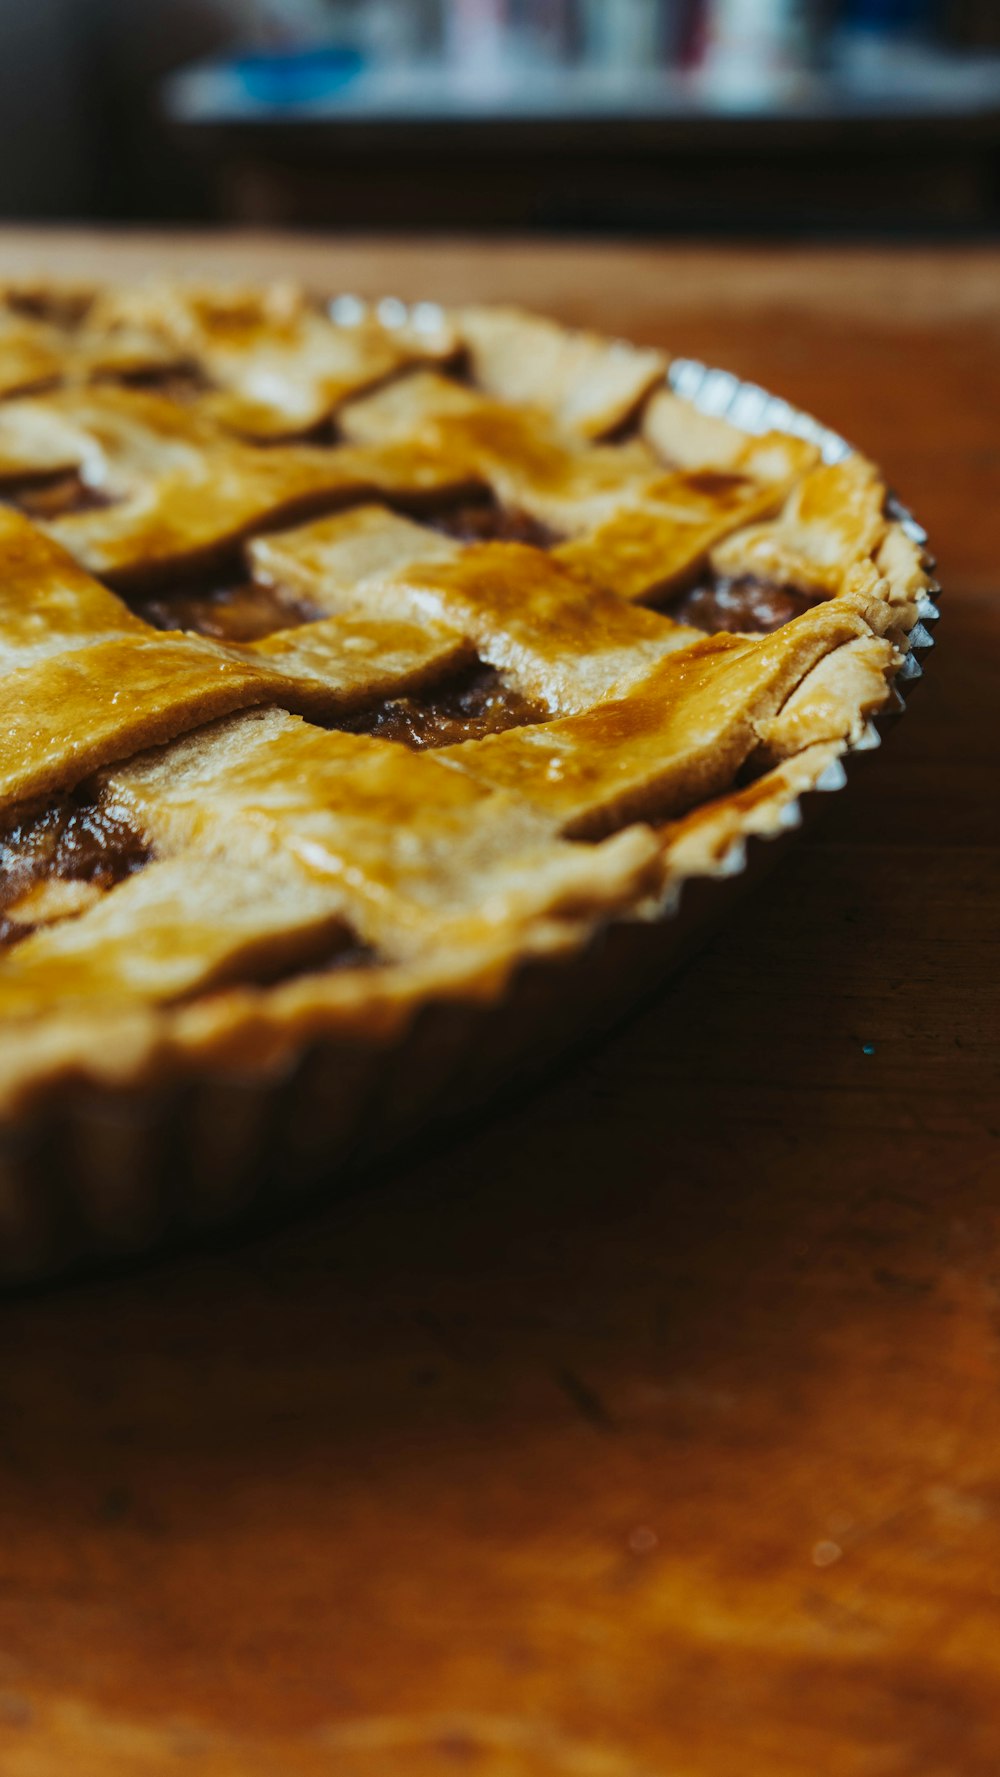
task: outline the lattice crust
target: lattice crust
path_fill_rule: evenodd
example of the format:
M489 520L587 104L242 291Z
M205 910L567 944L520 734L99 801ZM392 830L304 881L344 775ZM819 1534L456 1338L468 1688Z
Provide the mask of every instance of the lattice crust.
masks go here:
M840 463L812 468L791 492L781 513L771 522L736 530L715 545L711 560L717 571L733 575L747 574L802 586L831 597L842 585L845 574L854 564L874 558L889 528L884 511L885 489L876 469L858 454Z
M641 433L660 459L679 470L711 470L749 473L764 481L790 482L817 464L820 455L816 447L801 438L773 432L753 437L721 417L699 411L693 404L669 389L659 389L649 400L642 415Z
M885 700L926 579L921 553L885 515L882 482L859 456L829 468L799 438L751 436L696 411L661 386L665 359L508 311L463 310L421 335L372 322L341 329L297 292L150 292L12 295L0 326L0 536L0 1106L9 1111L56 1076L140 1080L182 1067L280 1057L324 1030L393 1029L430 995L496 993L524 957L577 947L610 916L652 916L687 873L718 870L742 834L771 831ZM676 609L743 616L743 633L711 633L648 605L679 600ZM186 378L174 389L126 385L169 372ZM337 434L299 441L335 413Z
M840 603L805 614L778 635L753 641L727 636L705 638L667 659L624 697L614 697L578 716L485 738L474 747L460 746L441 755L484 782L505 790L515 786L566 833L589 838L632 820L673 813L725 789L757 745L763 729L812 667L843 645L870 634L863 615Z
M475 381L483 390L507 403L535 406L556 420L558 424L592 438L600 438L626 422L652 388L662 380L668 361L662 353L585 332L570 333L554 322L516 310L472 307L461 310L458 320Z
M278 702L332 716L394 691L407 690L468 664L475 656L470 640L443 625L364 617L307 624L243 648L223 646L198 636L154 630L19 514L0 508L0 722L6 739L0 766L0 806L70 786L92 769L152 744L162 742L218 715L261 702Z
M387 963L441 949L479 956L485 946L513 947L538 919L596 912L652 885L657 848L651 835L638 829L619 835L593 855L558 840L529 806L492 793L430 756L361 737L318 731L277 710L235 719L108 775L102 785L117 813L140 830L158 858L78 921L28 937L0 973L0 1007L8 1016L44 1004L55 988L64 999L174 1001L216 986L237 970L244 980L296 964L319 943L334 954L349 932L376 946Z
M789 482L761 482L735 471L680 471L659 479L645 488L641 500L619 506L605 521L586 534L560 546L558 557L596 584L616 592L618 596L638 600L656 600L687 582L706 562L713 546L736 526L779 508Z
M125 326L109 332L97 327L62 322L33 313L0 297L0 397L24 393L69 380L87 381L102 378L127 378L155 373L166 374L177 366L177 355L166 342L137 326Z
M797 475L817 462L816 449L798 440L745 440L742 460L734 468L711 465L664 474L658 458L640 440L588 448L527 409L511 410L429 372L409 377L345 408L340 419L345 435L362 445L383 446L403 438L423 439L460 473L490 485L501 502L520 509L568 540L560 546L559 556L590 579L629 599L654 598L680 583L703 564L711 547L736 528L780 508Z
M552 713L583 709L643 676L658 657L699 639L699 631L630 605L570 571L555 555L517 544L487 543L463 547L380 507L363 507L252 545L251 554L263 576L319 603L383 613L406 620L446 625L470 638L480 658L504 670L521 691L542 701Z
M75 470L100 503L52 519L45 528L93 572L120 584L192 566L239 540L253 528L334 500L357 497L366 485L351 461L335 452L297 445L278 451L258 449L225 436L205 415L150 391L110 387L59 390L46 398L11 403L0 409L0 475L12 480L55 470Z
M94 318L107 331L140 327L195 365L211 386L202 408L234 432L253 438L276 440L309 431L328 418L345 398L414 363L451 358L458 348L455 333L444 321L419 329L406 326L389 328L370 317L351 327L337 326L295 286L283 285L264 290L203 288L118 291L98 301Z
M0 507L0 727L5 740L0 759L0 807L70 785L107 760L169 738L190 726L274 695L268 677L247 660L226 656L197 637L159 634L134 617L113 593L93 580L22 516Z
M149 379L175 372L193 374L203 388L201 410L238 434L257 439L278 440L310 431L329 418L343 399L414 363L447 360L459 349L455 333L441 315L422 327L388 327L370 316L351 328L335 325L320 307L291 285L276 285L266 289L143 287L106 292L80 291L72 302L59 304L41 292L12 287L0 292L0 396L63 382L85 382L96 378Z

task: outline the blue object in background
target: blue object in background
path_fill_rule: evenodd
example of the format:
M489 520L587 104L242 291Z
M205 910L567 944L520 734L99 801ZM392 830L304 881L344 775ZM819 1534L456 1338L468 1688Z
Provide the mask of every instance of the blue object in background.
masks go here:
M234 59L231 66L249 96L257 102L283 107L313 102L343 88L356 78L364 65L364 58L357 48L345 45L248 52Z
M851 29L867 31L877 35L894 36L913 32L929 22L930 7L927 0L841 0L840 23Z

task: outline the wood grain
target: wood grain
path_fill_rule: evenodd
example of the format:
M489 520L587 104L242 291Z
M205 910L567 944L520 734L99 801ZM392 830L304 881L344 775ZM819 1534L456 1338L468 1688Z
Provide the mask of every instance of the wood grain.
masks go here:
M0 1311L0 1768L6 1777L438 1777L994 1777L1000 1765L1000 802L998 787L1000 256L996 251L753 251L106 238L12 233L0 238L0 270L171 267L305 275L337 286L424 296L508 297L730 365L821 414L876 456L933 533L946 589L946 618L912 711L811 836L656 1005L574 1072L469 1136L284 1233L123 1278L6 1303Z

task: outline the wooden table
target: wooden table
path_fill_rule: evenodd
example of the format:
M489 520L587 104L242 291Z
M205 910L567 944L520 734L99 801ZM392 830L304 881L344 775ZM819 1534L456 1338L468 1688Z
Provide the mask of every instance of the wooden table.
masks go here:
M879 457L933 533L947 590L947 616L914 708L869 769L659 1003L575 1072L470 1138L282 1234L107 1282L17 1300L0 1309L0 1768L6 1777L448 1777L995 1777L1000 1764L1000 1134L998 1074L1000 508L1000 252L816 252L134 239L7 234L0 269L298 271L330 285L431 297L510 297L731 365L820 413Z

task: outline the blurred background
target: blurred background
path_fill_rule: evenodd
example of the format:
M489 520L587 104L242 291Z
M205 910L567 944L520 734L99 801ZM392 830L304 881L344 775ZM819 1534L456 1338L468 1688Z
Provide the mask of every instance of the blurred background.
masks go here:
M1000 220L1000 4L995 0L0 0L0 214L8 218L234 222L320 227L714 234L989 233Z

